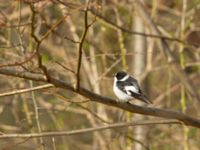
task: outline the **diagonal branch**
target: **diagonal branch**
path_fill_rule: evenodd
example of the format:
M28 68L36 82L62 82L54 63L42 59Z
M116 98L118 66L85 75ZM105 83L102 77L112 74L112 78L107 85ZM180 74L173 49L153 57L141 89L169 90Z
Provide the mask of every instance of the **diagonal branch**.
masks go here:
M0 69L2 67L6 67L19 66L24 64L32 60L36 54L36 52L33 52L31 55L26 58L24 58L26 59L20 62L17 62L4 64L0 64Z
M127 29L122 26L118 25L107 18L97 13L90 9L89 11L94 15L96 16L99 21L100 21L108 27L118 30L122 30L121 31L129 34L136 35L144 36L153 38L164 39L169 41L173 41L185 44L184 42L177 38L164 36L163 35L151 34L140 32L134 31Z
M200 120L196 118L192 117L189 116L180 112L175 111L166 109L164 109L149 107L140 106L132 104L123 103L119 103L117 102L113 99L96 94L84 88L80 87L79 91L78 91L72 86L68 83L62 80L57 79L51 76L49 76L51 79L51 84L52 84L56 87L63 88L81 95L91 100L92 101L111 106L115 107L134 113L159 117L178 120L182 122L186 125L189 125L195 127L200 128ZM46 76L44 75L27 72L22 72L18 70L0 68L0 74L12 76L31 80L36 81L47 82Z

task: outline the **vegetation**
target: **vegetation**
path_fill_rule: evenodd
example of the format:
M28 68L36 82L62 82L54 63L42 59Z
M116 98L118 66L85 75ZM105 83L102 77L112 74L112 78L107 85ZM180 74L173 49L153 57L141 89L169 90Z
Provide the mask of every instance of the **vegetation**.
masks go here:
M103 0L17 0L1 0L0 7L0 110L0 150L47 150L51 149L56 150L91 150L120 150L124 149L145 150L200 150L200 134L199 130L200 126L199 112L200 102L200 78L200 0L174 0L111 0L107 1ZM151 105L145 105L133 99L129 104L118 103L112 89L114 74L121 70L126 71L134 76L139 81L148 97L154 103Z

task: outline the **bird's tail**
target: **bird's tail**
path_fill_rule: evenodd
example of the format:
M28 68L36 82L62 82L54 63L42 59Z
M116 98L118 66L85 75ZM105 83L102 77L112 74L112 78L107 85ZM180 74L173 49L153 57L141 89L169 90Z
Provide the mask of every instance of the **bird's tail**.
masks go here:
M138 99L148 104L152 104L152 101L151 101L143 94L139 95L138 94L137 99Z

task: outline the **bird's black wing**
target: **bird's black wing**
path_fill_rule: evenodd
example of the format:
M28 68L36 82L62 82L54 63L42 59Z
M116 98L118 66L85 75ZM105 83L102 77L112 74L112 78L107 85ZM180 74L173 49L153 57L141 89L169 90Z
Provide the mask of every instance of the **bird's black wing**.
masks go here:
M123 81L117 81L117 83L116 83L118 88L128 95L132 96L131 92L135 92L130 90L132 89L127 90L127 87L130 87L132 86L137 90L135 91L139 91L135 93L141 94L140 93L141 91L138 83L137 80L131 77L130 76L127 80Z
M137 90L138 88L138 92L141 92L140 86L139 85L137 81L137 80L130 76L126 81L125 81L128 86L134 86Z

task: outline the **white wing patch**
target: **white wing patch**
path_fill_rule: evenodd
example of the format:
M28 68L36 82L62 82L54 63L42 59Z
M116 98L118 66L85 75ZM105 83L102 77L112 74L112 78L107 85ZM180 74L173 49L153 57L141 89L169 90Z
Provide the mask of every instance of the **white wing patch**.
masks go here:
M134 93L140 94L139 91L139 89L137 87L133 86L126 86L124 87L127 92L128 96L129 94L130 96L132 91ZM130 92L130 91L131 91L131 92Z

